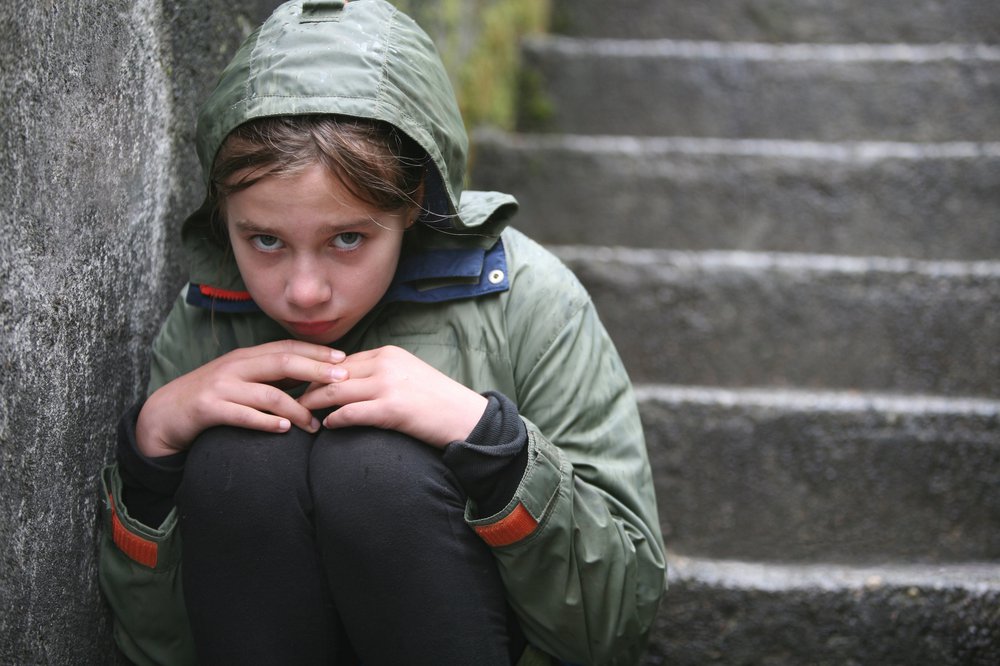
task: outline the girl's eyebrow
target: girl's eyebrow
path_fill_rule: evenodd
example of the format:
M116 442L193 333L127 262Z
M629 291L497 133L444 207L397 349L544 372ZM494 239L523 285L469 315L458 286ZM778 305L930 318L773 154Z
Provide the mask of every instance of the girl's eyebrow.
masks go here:
M238 231L250 233L257 233L269 235L273 230L249 220L240 219L233 222L233 225Z
M374 220L370 217L361 217L355 220L351 220L337 224L327 224L319 227L318 230L321 234L328 234L330 235L369 226L375 224ZM281 230L264 224L260 224L251 220L243 219L238 219L233 222L234 227L240 232L276 236L280 235Z
M336 224L328 224L320 227L319 231L326 235L330 235L342 232L348 230L353 230L371 226L377 224L371 217L366 216Z

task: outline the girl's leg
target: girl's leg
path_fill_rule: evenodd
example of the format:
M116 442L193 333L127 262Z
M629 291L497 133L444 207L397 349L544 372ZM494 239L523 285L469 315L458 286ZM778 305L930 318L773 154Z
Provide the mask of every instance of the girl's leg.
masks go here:
M308 485L309 457L313 436L294 428L287 434L279 435L223 426L205 431L194 443L187 458L183 482L177 494L183 547L183 580L185 599L201 664L306 664L355 663L337 650L350 654L319 562L312 520L312 502Z
M492 552L464 522L465 497L436 450L399 433L371 428L352 428L321 432L312 449L309 481L313 496L317 537L332 594L349 638L365 666L396 664L509 664L516 661L526 644L508 605Z

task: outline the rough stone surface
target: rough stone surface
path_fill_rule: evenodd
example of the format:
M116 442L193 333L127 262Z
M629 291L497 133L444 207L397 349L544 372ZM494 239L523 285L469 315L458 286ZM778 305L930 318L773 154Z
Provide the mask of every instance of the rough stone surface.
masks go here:
M1000 132L1000 47L952 45L781 45L702 43L661 40L584 40L552 37L527 42L524 51L525 75L544 102L533 101L520 112L520 129L588 134L800 139L820 141L867 140L912 141L999 140Z
M561 246L557 250L588 288L635 381L698 385L824 388L1000 398L1000 266L997 262L963 263L731 252L696 253Z
M923 568L893 565L860 569L829 567L783 567L774 565L688 560L674 556L671 587L660 610L653 639L643 664L710 665L766 664L776 666L834 666L872 664L895 666L930 664L946 666L992 666L1000 661L1000 572L996 565Z
M1000 556L996 534L1000 320L996 166L979 159L997 149L1000 101L997 3L989 0L706 0L699 2L553 0L555 30L577 36L533 40L525 47L519 136L489 137L477 146L476 185L515 190L525 207L519 223L555 246L589 289L638 387L667 545L671 579L644 664L907 664L1000 664Z
M472 175L474 187L514 193L523 208L515 223L541 242L699 250L730 250L827 253L860 256L901 256L924 259L990 260L1000 256L1000 143L904 144L879 142L844 144L805 142L531 134L508 134L483 130L474 135L477 157Z
M768 561L880 563L889 561L938 563L1000 560L1000 406L1000 402L914 398L865 394L649 387L638 390L662 519L664 538L675 552L715 558Z
M110 622L96 583L97 473L112 451L114 426L120 413L140 394L145 378L148 343L179 284L178 253L170 247L182 216L202 194L188 141L193 108L248 28L277 3L246 2L236 14L226 2L123 0L60 3L19 1L0 3L0 117L0 222L4 232L0 238L0 476L0 664L116 664L110 636Z
M670 38L729 41L840 43L872 42L877 43L1000 42L1000 23L996 22L995 5L992 0L805 0L698 0L694 2L666 2L662 0L618 0L611 6L604 0L553 0L553 30L580 36L632 38Z

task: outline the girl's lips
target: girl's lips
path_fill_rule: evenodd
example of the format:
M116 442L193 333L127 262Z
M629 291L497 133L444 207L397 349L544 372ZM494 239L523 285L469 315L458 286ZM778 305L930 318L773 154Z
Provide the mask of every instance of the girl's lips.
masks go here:
M295 333L299 335L310 336L320 335L328 331L333 328L337 320L329 321L305 322L286 322L287 327Z

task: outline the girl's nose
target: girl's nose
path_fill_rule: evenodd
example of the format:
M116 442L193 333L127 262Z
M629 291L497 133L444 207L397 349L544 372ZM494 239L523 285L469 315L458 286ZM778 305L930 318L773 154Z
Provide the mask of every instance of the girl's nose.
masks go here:
M286 299L292 305L301 309L309 309L327 302L332 297L332 290L331 285L325 274L314 266L308 265L296 267L286 284Z

